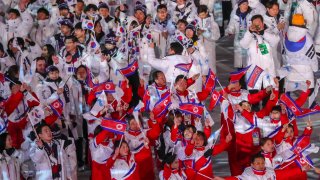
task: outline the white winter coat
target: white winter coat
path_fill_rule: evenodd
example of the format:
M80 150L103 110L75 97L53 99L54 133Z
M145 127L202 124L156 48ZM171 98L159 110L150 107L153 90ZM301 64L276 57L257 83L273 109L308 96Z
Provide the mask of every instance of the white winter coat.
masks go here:
M7 49L7 43L11 38L15 37L19 37L26 38L30 32L31 29L33 24L33 20L29 12L27 11L25 11L20 14L21 16L14 20L7 20L6 24L0 22L0 31L1 37L0 35L0 40L4 47L4 49Z
M255 33L250 33L250 31L247 31L244 36L244 37L240 42L240 44L243 48L248 49L248 62L247 60L248 65L252 65L251 68L254 68L255 64L261 68L269 74L271 80L275 77L276 77L275 65L274 64L272 48L270 47L276 46L279 41L279 35L276 35L269 32L266 28L263 35L258 35ZM268 53L263 55L260 50L258 46L260 44L265 44L265 45L267 49ZM273 84L273 81L270 81L269 84ZM251 75L247 73L247 76ZM264 82L265 85L268 82ZM264 78L262 77L260 76L260 78Z
M202 19L198 17L196 18L200 29L204 31L200 37L199 35L200 40L199 41L204 45L205 53L206 51L205 57L208 61L207 65L215 72L216 72L216 50L215 52L216 47L216 43L215 43L220 37L220 32L218 24L214 21L214 19L213 14L210 13L208 17L204 19Z
M225 31L226 35L229 34L231 34L235 36L234 39L234 67L238 68L242 68L247 66L247 50L245 49L240 46L240 40L243 38L249 24L251 16L250 14L247 14L245 19L241 19L237 12L237 10L235 10L231 13L230 18L230 20L227 28Z
M3 162L0 163L7 166L8 167L1 168L1 173L4 178L3 180L20 180L20 168L21 164L29 158L28 154L25 152L21 150L17 150L17 148L10 156L5 152L7 151L3 151L3 158L4 158ZM2 161L1 159L0 161ZM0 176L1 178L1 174Z
M260 180L276 180L276 176L274 170L269 168L266 168L266 173L263 175L262 176L254 174L252 167L247 167L244 171L240 176L236 176L240 179L244 179L247 180L251 179Z
M36 172L36 180L40 180L44 179L49 180L53 180L52 178L52 174L51 165L49 157L44 149L39 149L36 143L34 142L31 147L30 150L30 157L35 164ZM67 178L67 163L68 159L66 151L63 148L64 144L64 140L54 140L55 142L58 146L58 163L61 164L61 171L60 175L62 177L58 179L63 180Z
M183 74L181 75L186 75L186 72L183 71L179 69L175 68L175 65L182 63L184 64L189 63L191 62L191 58L187 56L179 55L170 55L165 57L161 59L157 59L155 56L154 49L149 47L148 48L146 51L148 55L149 56L143 55L143 57L141 59L149 64L154 68L159 70L163 72L168 79L167 78L167 82L174 82L175 79L178 75Z
M312 38L313 37L314 37L316 31L318 27L318 13L314 5L306 0L300 0L302 1L298 1L298 4L296 9L296 13L304 14L303 15L305 20L306 26L307 27L309 32Z
M31 40L35 42L42 47L43 46L48 43L50 38L55 34L56 30L56 25L52 24L50 24L50 19L46 19L46 20L37 21L37 25L33 26L31 30L30 35Z
M286 77L289 81L298 82L304 82L307 80L311 81L311 85L310 88L314 87L314 77L313 72L316 72L318 69L318 63L316 54L312 38L307 29L293 26L289 26L287 34L287 39L284 40L285 50L286 63L292 67L293 71ZM296 45L299 44L300 48L289 48ZM299 41L305 37L305 41L297 43Z

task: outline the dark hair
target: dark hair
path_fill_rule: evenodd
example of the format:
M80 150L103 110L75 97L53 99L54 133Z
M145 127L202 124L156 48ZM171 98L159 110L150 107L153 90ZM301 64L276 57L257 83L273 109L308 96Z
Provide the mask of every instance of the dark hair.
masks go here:
M45 61L47 60L43 57L42 56L35 58L36 63L37 62L41 60Z
M45 44L44 46L48 47L47 48L48 53L48 57L47 62L46 62L48 66L53 65L53 63L52 56L56 55L56 52L54 48L51 44Z
M265 5L267 9L269 9L273 7L274 5L278 6L279 9L279 3L275 1L270 1L265 4Z
M9 134L8 133L4 133L0 135L0 153L2 153L5 149L6 144L6 140Z
M14 81L14 79L17 79L16 76L17 75L19 74L19 66L17 65L13 65L9 67L6 73L6 75L9 79Z
M99 124L94 130L94 137L96 137L99 133L103 131L103 129Z
M43 121L39 123L36 128L36 133L38 134L42 134L42 129L47 126L48 127L50 128L50 126L44 122Z
M22 83L16 78L10 80L13 81L9 83L10 90L12 90L12 87L15 85L21 85Z
M272 108L271 112L274 111L281 112L281 110L282 110L280 105L277 105L273 107Z
M8 14L13 13L17 16L20 17L20 12L16 9L11 8L11 10L10 8L7 12Z
M263 158L261 159L265 160L265 157L260 153L262 152L260 152L256 154L251 157L251 163L254 163L255 160L259 158Z
M178 42L172 42L170 45L170 49L174 51L175 53L176 54L181 55L182 54L184 49L182 45Z
M250 103L248 101L244 100L240 102L239 105L241 106L245 103Z
M200 5L197 10L198 15L199 14L204 12L205 13L209 12L208 11L208 7L205 5Z
M126 116L126 120L128 124L129 125L132 120L135 120L135 118L132 114L129 114Z
M158 77L160 73L164 73L161 71L157 70L153 72L152 75L152 80L155 81Z
M75 31L76 29L81 30L85 30L82 28L82 24L83 23L79 22L74 26Z
M176 154L173 154L170 152L166 154L164 158L163 163L171 165L169 164L172 164L174 162L177 156Z
M186 25L189 23L187 21L183 19L179 19L177 22L177 24L182 23Z
M0 51L4 53L5 53L4 47L3 46L1 42L0 43Z
M40 8L38 9L37 14L39 13L43 13L47 16L51 16L50 15L49 11L45 8L41 7L43 8Z
M184 75L178 75L175 80L175 84L176 83L182 79L187 80L186 76Z
M272 140L273 139L266 137L262 138L260 140L260 146L264 146L267 142L268 141L270 140L271 142Z
M167 122L166 120L165 126L169 127L170 129L174 124L174 118L177 117L182 117L182 113L178 110L170 110L167 117ZM165 131L165 128L164 129Z
M167 11L167 6L165 4L161 4L157 6L157 12L161 9L166 9Z
M198 131L196 132L198 136L202 137L202 138L204 142L203 146L206 146L208 144L206 135L205 134L203 131Z
M24 38L19 37L16 37L17 43L19 47L20 45L21 50L25 50L26 49L25 47L25 43L23 39ZM15 38L12 38L8 41L7 46L8 47L7 52L10 57L14 58L14 54L10 48L9 50L9 44L13 43L13 42Z
M293 124L289 123L288 126L288 128L292 128L294 131L294 127Z
M251 21L254 21L256 19L260 19L263 23L263 19L262 15L258 14L257 14L253 16L252 15Z
M65 37L65 43L67 39L70 39L75 43L78 41L76 37L72 35Z
M197 131L196 127L193 125L186 125L185 127L185 131L187 129L191 129L193 132L194 133L198 132Z
M114 148L113 155L115 152L116 148L120 147L118 148L120 148L122 144L127 144L128 146L128 144L123 138L122 142L120 140L116 140L114 143ZM130 153L130 148L129 151ZM121 142L121 144L119 143Z
M91 10L92 9L95 11L99 10L98 9L96 5L92 4L88 4L85 8L84 11L85 13Z
M84 68L87 72L87 67L84 65L82 64L76 68L75 75L79 69Z

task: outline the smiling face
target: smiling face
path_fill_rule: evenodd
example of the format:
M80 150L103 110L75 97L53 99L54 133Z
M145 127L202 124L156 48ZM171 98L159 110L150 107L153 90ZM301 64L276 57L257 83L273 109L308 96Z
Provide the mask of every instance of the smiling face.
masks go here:
M262 146L261 147L262 150L267 153L272 153L274 150L274 145L272 141L273 140L267 140L265 144Z
M166 78L163 72L159 72L157 75L157 79L156 77L155 81L158 86L165 86L166 84Z
M184 92L187 88L187 81L183 78L181 79L177 82L175 83L176 89L177 90L181 92Z
M191 139L193 135L193 131L192 128L186 128L184 131L184 138L187 139Z
M292 139L294 135L294 129L293 128L289 126L286 131L285 136L284 134L284 138L288 138Z
M129 148L127 143L123 142L122 142L119 153L120 153L121 156L125 156L129 155Z
M278 15L279 11L279 6L278 5L274 5L270 8L267 8L267 10L270 16L275 17Z
M186 34L187 38L191 39L194 35L194 31L191 29L186 29Z
M251 166L255 169L261 171L265 169L265 162L264 158L256 158L252 164L251 162Z

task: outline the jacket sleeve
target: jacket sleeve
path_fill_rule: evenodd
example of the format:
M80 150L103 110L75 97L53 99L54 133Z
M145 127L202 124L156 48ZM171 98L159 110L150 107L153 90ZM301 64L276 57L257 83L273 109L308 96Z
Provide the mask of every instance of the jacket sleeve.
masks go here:
M170 64L171 63L168 63L167 59L163 58L165 59L160 59L156 58L155 53L153 48L148 47L147 52L146 52L148 56L147 59L143 58L140 59L145 59L145 62L146 60L148 64L154 68L164 72L166 72Z
M279 44L280 39L279 35L271 33L272 32L266 31L265 31L263 35L263 37L270 45L270 46L274 47L277 46L278 42Z
M210 29L206 29L204 33L202 34L204 38L210 41L215 41L219 39L220 37L220 32L218 24L215 22L213 17L211 14L210 22L211 20L211 25Z
M257 93L253 94L249 94L248 96L248 100L250 104L255 104L259 102L267 96L269 94L267 94L265 89L263 90L262 90Z
M108 131L104 130L98 134L95 138L95 142L97 146L98 145L103 142L106 138L111 138L113 135L114 134Z
M248 31L247 30L245 34L244 35L244 36L240 41L240 46L245 49L248 49L252 41L254 41L254 35L252 34Z
M46 153L44 149L42 148L43 149L38 148L37 144L36 144L33 142L32 146L31 144L30 152L30 156L31 160L35 163L39 163L44 160L45 156L45 152Z
M149 120L148 123L150 129L146 132L148 133L146 134L149 140L157 140L160 134L160 127L156 120L152 121L153 120Z
M299 107L303 106L303 105L307 100L310 93L310 92L309 88L306 92L301 92L299 97L295 100L296 103Z
M19 91L18 93L14 94L11 95L8 99L5 105L5 112L6 112L8 116L12 113L19 104L21 100L22 100L24 96L22 92Z
M212 155L214 156L221 153L222 152L226 149L228 148L229 144L229 143L224 142L226 141L220 141L220 142L219 144L215 144L213 147L213 151Z
M285 130L283 133L282 128L276 135L274 138L275 140L275 144L278 145L281 143L284 138L285 132Z
M193 152L194 146L195 145L190 142L189 145L188 143L185 149L185 155L187 156L191 156Z
M312 132L312 128L310 127L306 127L304 130L303 135L307 136L311 136Z
M254 124L254 113L252 112L248 112L247 110L243 110L241 114L244 118L245 118L252 124Z
M270 113L272 109L276 104L278 100L278 96L279 92L278 91L274 91L275 93L275 98L272 100L269 99L265 107L256 113L257 117L262 118L265 116L268 116Z
M117 159L113 159L112 156L107 160L106 166L107 170L110 170L113 166L116 160Z
M172 129L171 127L171 138L172 142L176 142L178 138L178 128L173 127Z

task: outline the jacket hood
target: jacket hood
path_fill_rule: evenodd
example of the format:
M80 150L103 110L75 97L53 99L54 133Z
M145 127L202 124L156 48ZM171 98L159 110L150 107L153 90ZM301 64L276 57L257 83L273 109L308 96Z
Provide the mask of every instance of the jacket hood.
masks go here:
M308 29L300 27L294 26L289 26L287 33L287 37L289 41L296 42L300 41L307 33L308 31Z

